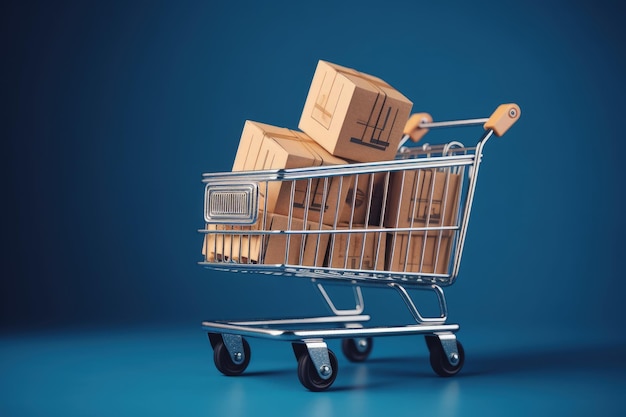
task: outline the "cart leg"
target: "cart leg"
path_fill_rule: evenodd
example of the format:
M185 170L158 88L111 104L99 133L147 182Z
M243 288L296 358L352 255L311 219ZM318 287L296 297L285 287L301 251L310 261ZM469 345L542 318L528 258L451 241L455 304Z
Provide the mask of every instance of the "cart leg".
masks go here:
M250 361L251 353L249 345L245 339L239 335L226 334L208 333L209 339L214 352L214 362L217 369L224 374L228 376L234 376L243 373Z
M326 343L321 339L309 339L299 343L292 343L294 353L298 362L298 376L301 383L304 387L312 391L322 391L330 387L336 378L338 369L338 365L336 357L332 351L328 348Z
M356 337L354 338L346 338L342 339L341 347L344 355L350 362L363 362L368 358L373 348L373 337ZM360 323L345 323L345 327L349 329L362 329L363 325Z
M438 299L440 310L440 317L425 317L421 315L408 292L402 285L395 283L390 283L389 286L397 291L415 320L418 324L425 323L445 323L447 319L447 307L445 295L442 288L436 285L432 285L428 287L420 288L420 290L434 291Z
M370 336L365 338L353 338L343 339L341 345L343 353L349 361L354 362L362 362L366 360L369 356L373 348L373 340Z
M448 377L457 374L461 369L464 363L464 348L453 333L438 333L425 336L426 343L430 353L430 362L433 369L439 376Z
M320 283L316 283L317 288L322 296L331 312L337 316L360 315L364 310L364 301L361 289L359 286L353 285L352 287L355 304L355 309L340 309L336 307L327 291L324 286Z

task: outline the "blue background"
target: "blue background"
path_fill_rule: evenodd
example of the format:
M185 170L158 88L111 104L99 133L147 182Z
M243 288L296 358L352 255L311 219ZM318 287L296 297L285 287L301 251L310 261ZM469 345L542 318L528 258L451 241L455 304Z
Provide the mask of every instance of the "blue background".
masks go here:
M626 288L622 265L626 229L622 148L626 61L622 4L615 2L497 2L493 1L403 2L379 2L103 2L5 2L2 8L2 175L4 187L0 319L2 356L0 414L135 414L147 406L144 398L168 398L171 408L156 405L152 413L206 415L215 407L241 415L264 410L266 396L328 415L354 411L380 413L388 400L398 413L415 411L399 399L424 389L428 411L451 415L489 410L484 404L496 392L493 413L502 415L513 402L532 398L539 406L534 412L602 410L607 414L624 413L624 405L611 394L624 388L624 295ZM260 341L250 371L259 378L224 378L211 368L210 348L199 327L200 320L325 314L320 298L306 280L231 275L205 271L195 263L201 259L202 173L230 170L245 119L296 128L316 63L320 58L381 77L414 101L414 111L428 111L437 120L488 116L499 103L517 102L523 117L503 138L492 139L486 147L459 281L447 291L451 321L460 322L468 356L467 375L452 382L431 378L421 341L419 362L393 338L381 341L369 367L342 362L346 377L337 379L338 392L312 397L299 386L288 347ZM395 294L369 289L365 293L368 313L388 323L407 319ZM459 140L472 145L481 129L433 131L425 141ZM124 391L114 383L121 376L137 383ZM394 359L396 355L419 369L414 375ZM167 382L176 377L179 392L153 378L158 374ZM100 404L106 393L117 399L113 408ZM102 385L84 385L85 371ZM71 392L82 386L81 407ZM451 394L457 407L444 408ZM238 410L227 405L238 401L246 406ZM156 358L155 363L145 360L146 350ZM33 389L31 375L43 381ZM33 391L44 396L41 403L32 397ZM565 382L564 392L551 392Z

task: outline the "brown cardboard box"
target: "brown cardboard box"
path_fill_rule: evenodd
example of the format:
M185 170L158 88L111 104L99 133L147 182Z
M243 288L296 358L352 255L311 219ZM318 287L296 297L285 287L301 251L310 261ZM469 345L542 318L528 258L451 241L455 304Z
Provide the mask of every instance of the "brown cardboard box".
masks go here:
M316 166L345 164L345 161L330 154L304 133L288 129L246 120L244 127L232 171L260 170L312 167ZM300 180L296 182L293 208L293 217L303 219L306 211L308 221L319 221L322 214L324 223L332 225L337 209L337 198L341 209L349 187L343 186L339 197L338 178L330 178L326 186L326 198L324 202L324 179L311 179L308 210L306 206L307 191L309 184L309 180ZM267 212L289 215L291 188L291 182L271 181L268 186L266 197L264 184L259 185L259 207Z
M458 204L460 181L460 175L437 169L427 169L391 173L390 188L388 195L384 223L385 227L430 227L455 225L458 208Z
M446 231L440 233L436 231L430 231L426 236L424 232L402 233L387 233L387 251L386 255L387 265L387 270L398 272L413 272L447 274L451 254L452 232Z
M243 239L247 239L248 235L242 235L246 237L240 237L240 235L230 235L215 233L206 233L204 237L202 250L202 254L207 262L219 262L232 260L239 262L239 247ZM224 225L206 224L206 230L211 231L236 230L240 231L251 230L250 226L242 226Z
M334 64L320 60L317 65L298 127L334 155L363 162L369 162L394 159L403 133L403 128L409 117L413 103L384 81L376 77Z
M303 221L298 219L292 219L290 228L287 216L268 213L264 230L262 215L256 225L250 226L216 225L208 225L207 230L239 230L241 234L230 235L222 234L209 234L205 235L203 254L208 261L232 261L244 263L284 264L286 260L288 264L308 266L322 266L330 235L326 233L314 234L283 234L267 235L264 240L260 235L245 234L247 231L270 230L305 230ZM318 222L307 222L306 230L320 230ZM329 230L330 226L322 226L322 230ZM299 256L302 249L302 258Z
M350 180L351 184L347 193L344 207L340 213L339 220L340 223L364 224L379 224L380 217L383 199L383 190L386 179L386 173L378 173L376 174L361 174L352 176ZM368 214L368 204L369 206L369 217Z
M359 232L350 234L342 233L334 233L329 246L331 250L329 251L327 264L331 267L344 269L385 270L385 264L386 232ZM360 228L365 228L365 225L353 225L353 229ZM338 227L338 229L347 229L347 227Z

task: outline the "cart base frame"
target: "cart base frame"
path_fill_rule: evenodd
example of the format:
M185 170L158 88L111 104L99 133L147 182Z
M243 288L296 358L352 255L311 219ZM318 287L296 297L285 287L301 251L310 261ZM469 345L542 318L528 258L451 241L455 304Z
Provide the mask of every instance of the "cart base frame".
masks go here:
M410 335L441 334L446 333L455 334L461 327L457 324L420 324L396 326L357 327L300 329L286 328L279 328L283 326L340 323L353 324L370 320L370 315L356 315L354 316L340 316L316 317L297 319L284 319L233 322L225 321L202 321L202 329L211 333L230 334L242 336L295 342L318 338L325 339L332 339L355 338L389 336Z
M337 374L338 366L335 356L324 340L331 339L343 339L342 350L349 360L356 362L364 361L372 350L372 337L408 335L424 335L430 354L430 361L434 371L441 376L450 376L455 374L462 368L464 357L463 349L454 334L459 330L459 324L431 323L422 323L398 326L375 326L365 327L362 323L371 320L369 315L357 314L287 319L240 321L202 321L202 329L207 332L213 348L216 367L226 375L238 375L244 371L250 361L250 349L245 337L259 338L291 342L298 365L298 377L305 387L313 391L322 391L332 385ZM345 327L332 327L340 324Z

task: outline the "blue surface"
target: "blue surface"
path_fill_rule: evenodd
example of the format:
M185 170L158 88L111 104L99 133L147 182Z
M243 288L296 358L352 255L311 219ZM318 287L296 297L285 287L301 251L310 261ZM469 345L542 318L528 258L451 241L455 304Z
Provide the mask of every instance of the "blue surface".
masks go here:
M623 354L626 342L561 332L523 334L495 329L474 329L462 333L468 360L462 372L454 378L439 378L431 371L425 345L421 337L395 337L375 339L375 347L368 362L354 364L339 356L338 377L329 391L318 393L307 392L298 381L294 356L288 343L251 339L252 359L246 373L237 377L221 376L213 366L210 344L197 329L180 327L88 332L69 332L3 337L0 341L0 386L2 390L0 415L7 416L173 416L263 416L286 415L301 416L392 415L475 416L540 416L557 415L580 416L623 416L626 411L624 399L626 361ZM340 355L339 343L331 340L328 345Z
M378 414L397 406L398 413L467 414L553 414L564 407L570 415L622 414L626 280L623 271L626 227L622 149L626 62L622 3L610 1L543 1L506 4L490 0L437 2L363 1L335 3L253 2L104 3L23 1L2 3L2 134L3 222L0 286L0 328L2 332L0 415L136 415L143 411L166 415L212 415L217 407L229 414L275 413L284 404L299 411L293 414ZM486 147L459 279L447 292L451 322L459 322L467 356L466 369L457 380L441 380L431 376L422 340L380 341L370 364L343 364L334 391L313 396L300 388L288 345L255 342L249 377L224 378L212 368L208 342L199 327L202 319L242 319L324 314L322 303L307 281L210 273L196 266L201 257L202 197L201 172L229 171L245 119L296 128L316 63L321 58L383 78L414 101L414 111L428 111L437 120L488 116L500 102L518 102L522 119L501 139L492 139ZM380 324L408 318L393 293L367 291L367 308ZM470 145L481 134L479 129L429 132L428 142L459 140Z

